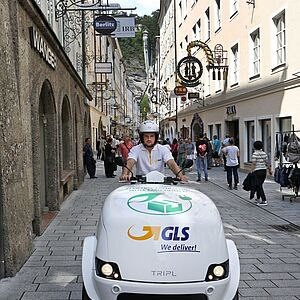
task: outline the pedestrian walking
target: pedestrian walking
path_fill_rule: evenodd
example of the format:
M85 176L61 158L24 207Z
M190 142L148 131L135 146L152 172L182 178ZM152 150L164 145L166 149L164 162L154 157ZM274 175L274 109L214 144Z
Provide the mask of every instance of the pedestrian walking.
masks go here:
M133 144L130 137L126 134L123 135L123 140L119 145L119 153L121 154L124 164L126 165L128 157L128 155L130 150L133 146Z
M268 155L262 150L263 144L261 141L255 141L253 145L254 149L254 154L253 152L252 159L251 172L253 172L255 189L251 192L250 199L254 197L255 192L256 194L256 199L257 205L259 205L263 206L267 205L267 202L263 186L263 184L266 178L267 170L268 169L270 175L272 175L271 167L268 163Z
M213 153L212 157L214 161L213 165L216 167L220 166L220 151L221 145L220 141L217 136L216 134L215 136L214 134L212 143Z
M172 143L171 146L171 152L173 157L175 161L176 162L177 162L178 154L178 150L179 146L178 142L176 138L174 138Z
M115 177L114 172L116 170L116 166L115 161L114 162L115 156L116 148L113 147L112 142L113 144L113 139L110 137L109 137L105 146L105 157L104 162L105 174L107 178L111 178Z
M227 179L228 187L231 191L232 189L232 175L233 173L234 181L234 189L238 190L237 189L237 186L239 182L238 169L239 161L238 159L240 154L239 149L238 147L234 145L234 143L233 139L229 139L229 145L223 148L222 151L226 158L226 163Z
M201 182L201 172L203 169L205 180L206 181L208 181L207 161L207 156L208 144L206 140L204 138L203 134L200 134L199 138L196 143L197 159L196 157L197 173L198 179L197 177L197 182Z
M194 160L195 145L192 143L192 139L190 138L189 137L186 141L186 158L189 159ZM192 171L192 167L190 167L189 171Z
M222 144L222 148L223 162L224 171L226 172L227 171L226 164L226 156L223 152L223 148L227 147L229 144L229 142L230 138L228 134L226 134L226 136Z
M211 169L212 165L213 150L211 142L205 133L204 139L207 141L208 148L207 151L207 168L208 170Z
M83 148L83 154L84 164L89 175L91 179L96 178L98 178L95 176L96 168L96 162L93 156L93 151L91 145L91 140L89 137L85 139L85 144Z
M179 165L182 169L183 163L185 161L186 157L186 146L184 141L182 138L179 140L178 155L177 161L178 167Z
M100 159L101 157L101 145L100 147L101 141L101 137L99 136L96 142L97 157L97 159Z

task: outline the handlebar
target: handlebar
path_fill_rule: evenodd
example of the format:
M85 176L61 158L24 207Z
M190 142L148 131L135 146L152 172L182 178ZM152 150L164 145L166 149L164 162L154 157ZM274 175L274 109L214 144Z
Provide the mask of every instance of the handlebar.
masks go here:
M134 176L130 178L130 183L133 184L137 183L152 184L172 184L177 185L181 180L179 178L175 178L170 176L168 176L164 178L164 182L147 182L146 180L146 176L138 175Z

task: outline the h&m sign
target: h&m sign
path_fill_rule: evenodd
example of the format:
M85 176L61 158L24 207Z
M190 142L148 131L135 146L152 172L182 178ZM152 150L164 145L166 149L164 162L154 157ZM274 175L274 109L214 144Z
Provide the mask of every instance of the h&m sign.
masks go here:
M29 27L31 48L32 47L36 52L38 52L45 62L53 69L55 69L57 61L56 57L53 52L45 41L44 39L36 29L32 27Z

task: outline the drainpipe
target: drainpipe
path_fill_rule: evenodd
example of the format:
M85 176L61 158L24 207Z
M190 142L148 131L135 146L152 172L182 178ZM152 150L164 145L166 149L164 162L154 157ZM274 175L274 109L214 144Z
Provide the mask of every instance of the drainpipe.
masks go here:
M177 83L177 42L176 44L177 36L177 30L176 25L177 27L176 12L176 0L174 0L174 50L175 68L175 87ZM175 136L179 137L178 134L178 98L176 95L176 102L175 119L175 128L176 134Z

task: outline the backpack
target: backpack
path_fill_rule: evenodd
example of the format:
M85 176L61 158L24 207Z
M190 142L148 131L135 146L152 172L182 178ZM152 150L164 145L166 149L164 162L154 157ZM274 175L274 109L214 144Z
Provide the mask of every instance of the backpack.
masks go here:
M205 154L206 150L207 152L207 148L206 144L200 144L198 147L198 149L201 155Z

